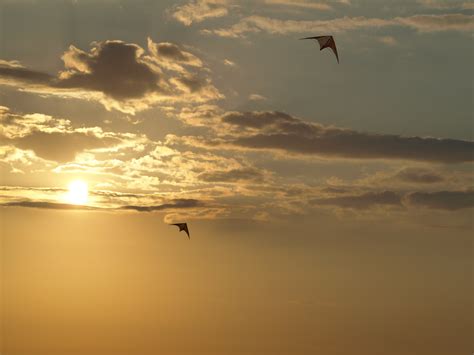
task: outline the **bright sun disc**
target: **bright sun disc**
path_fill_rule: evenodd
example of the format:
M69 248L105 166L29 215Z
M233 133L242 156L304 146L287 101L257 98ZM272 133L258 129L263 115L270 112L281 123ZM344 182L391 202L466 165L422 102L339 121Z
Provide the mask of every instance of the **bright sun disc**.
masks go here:
M76 180L71 182L68 186L68 194L67 198L70 203L75 204L83 204L87 203L88 197L88 185L84 181L78 180Z

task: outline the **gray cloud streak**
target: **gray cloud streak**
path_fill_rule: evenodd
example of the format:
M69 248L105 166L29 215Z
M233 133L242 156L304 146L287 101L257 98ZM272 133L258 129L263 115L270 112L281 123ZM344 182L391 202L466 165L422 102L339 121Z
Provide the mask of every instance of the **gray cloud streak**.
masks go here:
M221 121L228 124L235 130L230 136L225 137L226 141L231 145L249 149L262 149L279 150L289 153L360 159L399 159L449 163L472 162L474 157L474 142L468 141L427 137L409 137L394 135L369 133L311 123L280 112L233 112L223 115Z

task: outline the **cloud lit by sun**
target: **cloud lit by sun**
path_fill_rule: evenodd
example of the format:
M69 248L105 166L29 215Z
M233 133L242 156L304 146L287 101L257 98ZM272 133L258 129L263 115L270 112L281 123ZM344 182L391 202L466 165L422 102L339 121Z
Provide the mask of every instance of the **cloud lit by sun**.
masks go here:
M69 203L75 204L79 205L86 204L88 200L88 187L87 183L81 180L75 180L71 182L70 182L68 186L68 192L67 197L66 197Z

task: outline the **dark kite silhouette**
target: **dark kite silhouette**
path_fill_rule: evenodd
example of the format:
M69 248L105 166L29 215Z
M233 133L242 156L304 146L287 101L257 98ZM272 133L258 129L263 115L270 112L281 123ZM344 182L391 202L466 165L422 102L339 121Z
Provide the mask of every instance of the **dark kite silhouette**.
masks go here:
M187 235L189 240L190 238L190 236L188 228L187 223L177 223L173 224L169 224L172 225L179 227L179 232L184 231Z
M338 64L339 63L339 59L337 50L335 42L333 36L316 36L312 37L301 38L301 40L310 39L312 39L317 40L320 46L320 50L322 50L326 48L330 48L334 53L337 59Z

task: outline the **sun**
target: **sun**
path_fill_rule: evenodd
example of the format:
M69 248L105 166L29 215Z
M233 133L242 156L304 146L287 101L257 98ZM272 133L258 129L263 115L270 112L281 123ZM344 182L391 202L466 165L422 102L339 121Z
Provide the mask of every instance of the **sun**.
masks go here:
M67 199L70 203L80 205L87 203L88 199L88 187L87 183L81 180L75 180L71 182L70 182L68 186L68 190Z

